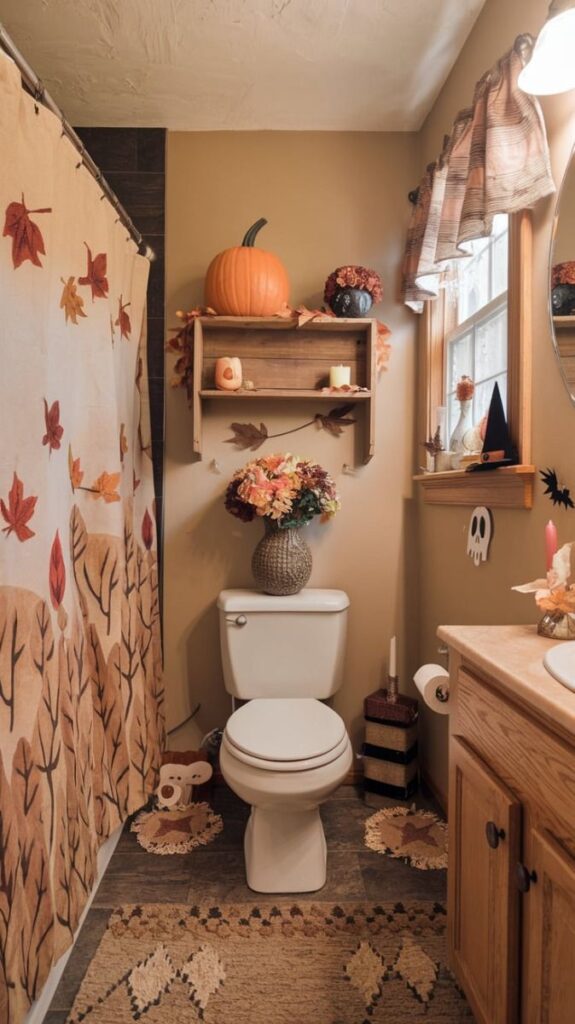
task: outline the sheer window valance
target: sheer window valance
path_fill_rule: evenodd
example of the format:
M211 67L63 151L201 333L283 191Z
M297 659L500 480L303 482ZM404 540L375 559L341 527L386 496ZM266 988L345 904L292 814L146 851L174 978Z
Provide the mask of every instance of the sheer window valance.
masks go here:
M534 42L531 36L521 34L512 47L476 84L472 105L458 114L438 159L427 167L420 184L408 232L403 265L403 296L406 303L418 312L422 312L424 302L437 297L441 276L449 260L466 255L465 242L491 234L494 214L509 214L534 206L537 201L555 191L544 122L538 99L519 90L517 82L520 71L529 59Z

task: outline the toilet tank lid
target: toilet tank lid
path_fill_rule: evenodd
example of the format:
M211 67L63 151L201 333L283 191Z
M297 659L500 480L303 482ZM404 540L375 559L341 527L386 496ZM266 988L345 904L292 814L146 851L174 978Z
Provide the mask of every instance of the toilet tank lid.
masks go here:
M344 592L340 590L305 588L297 594L283 597L268 595L257 591L246 589L231 589L221 591L218 597L217 605L219 609L225 612L266 612L270 611L289 612L341 612L349 607L349 596Z

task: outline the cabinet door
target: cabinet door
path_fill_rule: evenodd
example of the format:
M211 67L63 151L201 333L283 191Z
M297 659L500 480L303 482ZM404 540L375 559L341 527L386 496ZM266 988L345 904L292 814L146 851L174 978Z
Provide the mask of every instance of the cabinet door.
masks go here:
M527 866L535 877L524 897L525 927L528 946L527 969L523 987L523 1020L528 1024L572 1024L575 1019L575 862L548 833L541 833L534 830L531 834L531 863Z
M448 904L450 953L454 970L465 991L476 1018L482 1024L514 1024L518 1015L519 895L514 876L520 848L520 805L514 796L461 739L452 738L450 744L449 841Z

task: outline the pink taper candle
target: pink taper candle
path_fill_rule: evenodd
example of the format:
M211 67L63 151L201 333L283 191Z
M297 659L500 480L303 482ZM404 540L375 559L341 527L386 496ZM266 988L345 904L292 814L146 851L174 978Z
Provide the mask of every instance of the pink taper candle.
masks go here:
M549 520L545 528L545 538L547 561L547 572L552 568L553 558L558 548L558 538L557 529L553 521Z

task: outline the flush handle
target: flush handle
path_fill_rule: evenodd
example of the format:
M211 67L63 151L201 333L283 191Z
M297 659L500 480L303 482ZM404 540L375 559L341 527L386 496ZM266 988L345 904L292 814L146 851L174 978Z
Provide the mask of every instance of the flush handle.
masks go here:
M244 627L247 623L247 617L241 614L235 617L226 617L226 622L235 625L240 628Z

